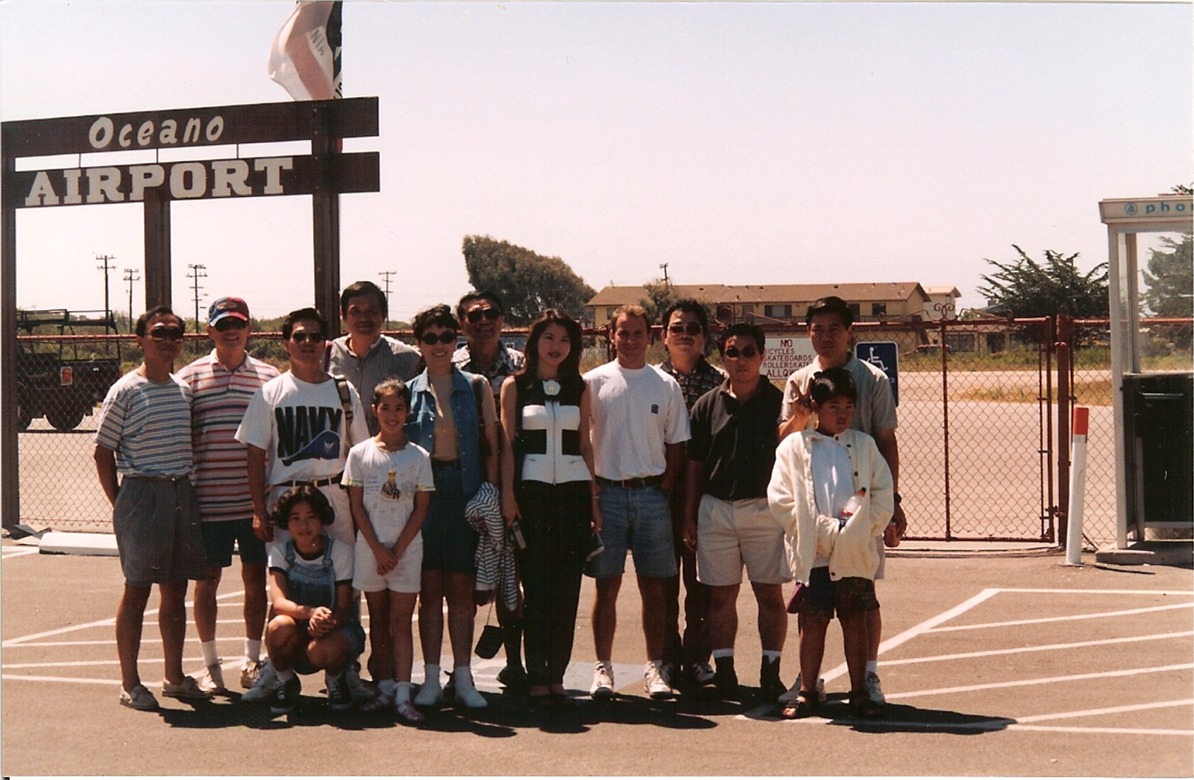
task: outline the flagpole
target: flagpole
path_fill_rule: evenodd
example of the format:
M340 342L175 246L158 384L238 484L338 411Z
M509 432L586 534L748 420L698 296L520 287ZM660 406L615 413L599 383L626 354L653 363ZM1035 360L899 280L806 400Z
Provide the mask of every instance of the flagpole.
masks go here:
M329 174L325 173L312 198L315 300L316 306L329 323L337 323L339 319L340 263L340 220L339 195L327 186ZM311 104L316 117L316 134L312 140L312 155L316 158L317 167L326 172L333 170L334 157L338 152L339 140L331 136L328 113L320 102ZM338 333L338 328L333 326L332 330Z

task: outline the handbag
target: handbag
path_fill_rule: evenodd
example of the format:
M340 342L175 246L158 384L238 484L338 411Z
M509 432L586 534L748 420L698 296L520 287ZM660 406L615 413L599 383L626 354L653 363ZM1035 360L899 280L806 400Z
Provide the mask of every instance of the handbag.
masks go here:
M793 593L788 602L786 608L787 613L792 614L798 614L800 606L803 602L805 594L805 585L797 580Z

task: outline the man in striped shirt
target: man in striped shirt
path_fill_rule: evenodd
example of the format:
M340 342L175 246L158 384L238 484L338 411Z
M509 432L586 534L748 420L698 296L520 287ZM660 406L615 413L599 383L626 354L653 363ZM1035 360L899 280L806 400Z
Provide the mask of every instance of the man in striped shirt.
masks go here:
M156 710L159 702L140 680L138 661L145 610L154 583L160 587L159 621L164 659L163 695L186 700L209 698L181 668L186 628L185 600L188 580L203 577L203 545L190 477L193 464L190 425L191 389L171 372L184 336L182 320L164 305L147 310L135 323L136 341L145 358L140 366L121 377L108 391L98 417L94 456L100 486L113 506L113 526L125 583L115 620L116 644L122 679L121 704L137 710Z
M261 669L261 640L267 609L265 544L252 531L253 510L247 476L247 447L235 440L235 434L251 398L262 385L280 374L275 367L249 356L245 348L250 334L249 308L243 299L224 296L210 306L207 333L214 346L213 352L185 366L177 376L193 390L192 423L195 468L194 477L203 534L207 569L206 578L196 584L194 602L195 621L206 669L196 676L200 688L213 693L225 691L222 673L222 661L216 648L217 592L223 568L231 566L234 543L239 549L244 596L244 658L241 664L241 686L250 689Z

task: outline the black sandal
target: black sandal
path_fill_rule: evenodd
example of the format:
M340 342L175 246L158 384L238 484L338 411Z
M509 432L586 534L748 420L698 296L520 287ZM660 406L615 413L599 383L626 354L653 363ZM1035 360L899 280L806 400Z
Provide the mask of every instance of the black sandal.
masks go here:
M871 699L867 690L863 689L850 692L849 697L849 710L854 717L869 719L879 717L882 713L882 706Z
M786 705L781 709L780 714L781 718L786 719L797 719L811 716L816 711L818 702L816 692L812 691L801 691L793 702Z

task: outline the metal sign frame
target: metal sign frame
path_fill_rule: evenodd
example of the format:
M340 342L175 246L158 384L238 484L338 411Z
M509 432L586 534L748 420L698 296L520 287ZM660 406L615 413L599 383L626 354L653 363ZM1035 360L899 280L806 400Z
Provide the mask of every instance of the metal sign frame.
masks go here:
M16 346L16 215L17 209L141 202L144 210L146 307L171 303L170 203L175 200L304 195L312 197L315 305L330 318L338 312L339 276L339 193L380 191L380 162L378 152L343 154L339 149L340 138L378 136L378 98L362 98L174 109L4 122L0 127L0 207L0 409L17 409ZM171 149L309 140L311 155L83 167L80 155L90 153ZM0 457L3 461L1 519L4 528L18 525L20 513L17 426L14 414L0 414ZM19 158L79 155L80 165L18 172Z

